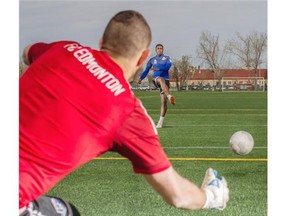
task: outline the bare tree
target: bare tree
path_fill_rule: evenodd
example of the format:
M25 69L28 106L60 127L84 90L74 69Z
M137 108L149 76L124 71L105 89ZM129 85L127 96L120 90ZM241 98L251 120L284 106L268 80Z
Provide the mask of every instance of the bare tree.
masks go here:
M175 80L177 91L181 90L180 89L179 84L179 68L178 64L179 66L179 61L174 61L171 69L171 74L170 76Z
M264 63L263 56L263 55L267 48L267 35L266 33L262 33L254 32L250 35L250 39L252 44L252 67L256 70Z
M267 48L267 35L268 34L264 33L253 32L245 36L242 35L238 32L236 32L236 38L232 38L231 40L228 40L226 45L228 50L234 55L235 55L239 62L242 68L243 67L249 69L254 69L256 76L257 70L264 62L263 57L263 56Z
M252 49L251 42L249 39L249 37L241 36L239 32L236 32L236 38L232 38L231 40L228 40L226 46L228 51L237 57L241 65L246 68L250 68L252 64L251 61L251 51Z
M200 38L199 46L197 50L197 54L198 58L202 59L205 65L206 65L211 69L214 74L214 81L218 80L218 84L219 83L222 77L223 73L221 69L224 65L225 60L228 64L229 64L226 47L224 46L221 50L220 48L219 35L216 36L211 34L210 32L206 31L207 32L202 32ZM213 85L216 85L215 81Z
M171 75L175 80L177 89L179 90L181 86L187 85L187 81L189 80L189 77L191 74L192 69L191 58L190 56L189 56L186 55L182 56L181 60L178 60L174 61ZM179 88L179 84L180 82L180 86Z
M189 75L191 71L191 67L192 67L190 60L192 58L186 55L185 55L183 56L182 57L179 65L180 75L180 82L181 86L186 85L189 78Z
M197 54L198 58L202 59L206 65L213 70L217 69L219 66L219 61L220 63L219 56L219 35L215 36L208 32L209 31L203 32L203 30L200 37L200 41L199 46L197 50Z

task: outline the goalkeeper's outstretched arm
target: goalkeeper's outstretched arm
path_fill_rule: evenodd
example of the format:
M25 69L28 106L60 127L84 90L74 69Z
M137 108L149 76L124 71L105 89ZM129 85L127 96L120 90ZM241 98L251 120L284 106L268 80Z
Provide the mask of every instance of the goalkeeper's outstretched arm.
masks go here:
M192 210L196 210L212 208L222 210L226 207L226 203L228 202L229 198L229 191L227 185L226 179L221 180L212 174L210 174L214 171L210 167L207 171L201 188L196 185L190 181L181 176L171 167L170 168L162 172L155 174L148 175L144 175L147 181L162 197L166 202L177 208L187 209ZM215 186L213 181L217 181L217 185L216 183ZM225 184L223 184L223 180L225 180ZM206 176L209 175L209 178Z
M171 167L170 168L162 172L156 174L148 175L144 175L149 184L161 195L166 202L173 206L177 208L196 210L201 209L204 205L206 201L206 196L205 191L201 189L193 183L189 181L181 176Z

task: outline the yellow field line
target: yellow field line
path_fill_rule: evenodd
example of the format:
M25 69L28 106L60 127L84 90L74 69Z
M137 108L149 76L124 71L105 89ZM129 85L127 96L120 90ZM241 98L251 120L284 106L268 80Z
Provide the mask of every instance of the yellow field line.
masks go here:
M174 161L234 161L251 162L267 162L268 160L269 159L261 158L168 158L169 160ZM97 157L99 158L95 158L95 160L127 160L127 158L119 157Z

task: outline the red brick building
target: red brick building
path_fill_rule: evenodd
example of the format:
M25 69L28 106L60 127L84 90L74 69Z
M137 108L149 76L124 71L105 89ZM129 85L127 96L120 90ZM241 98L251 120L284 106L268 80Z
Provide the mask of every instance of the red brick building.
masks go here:
M267 69L256 69L258 70L250 69L251 70L245 69L223 69L215 71L208 69L197 69L190 72L187 79L186 83L179 84L179 86L186 86L190 88L193 86L224 86L232 86L234 85L237 89L236 83L238 86L242 84L242 86L248 84L252 85L255 84L266 86L267 84ZM176 83L174 79L170 79L171 87L176 87Z

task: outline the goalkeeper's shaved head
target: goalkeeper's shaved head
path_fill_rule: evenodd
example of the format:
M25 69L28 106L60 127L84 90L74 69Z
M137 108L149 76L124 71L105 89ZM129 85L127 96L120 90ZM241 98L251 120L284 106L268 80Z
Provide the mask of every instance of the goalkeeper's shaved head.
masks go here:
M122 11L116 14L109 22L105 30L103 35L102 48L108 50L117 56L132 57L136 54L143 49L147 49L150 45L151 41L151 31L149 26L147 22L143 16L139 12L131 10L125 10L127 11Z

